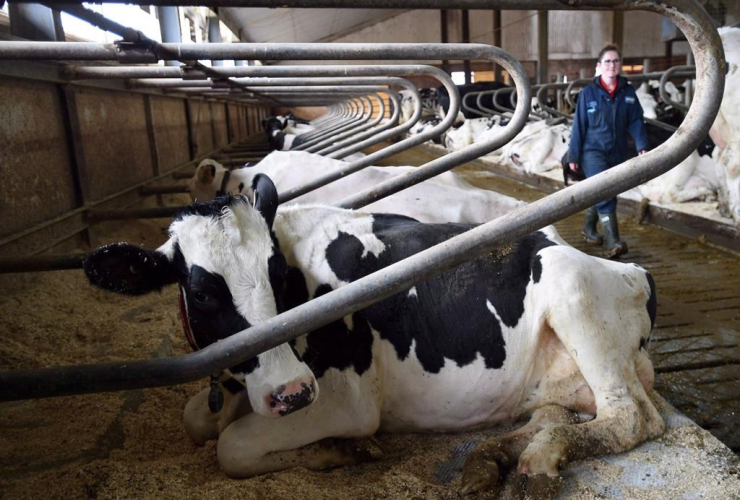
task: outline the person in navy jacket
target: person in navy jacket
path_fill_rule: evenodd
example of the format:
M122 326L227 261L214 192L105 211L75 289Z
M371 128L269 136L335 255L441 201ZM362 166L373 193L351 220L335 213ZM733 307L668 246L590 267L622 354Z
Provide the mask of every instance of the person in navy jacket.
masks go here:
M618 46L609 44L602 49L598 57L597 68L601 73L579 94L573 124L568 156L569 168L576 173L580 164L586 177L590 177L628 160L627 132L634 138L638 154L643 155L649 147L642 109L634 89L626 79L619 75L621 67L621 57ZM628 249L626 243L620 240L616 215L617 198L610 198L587 210L583 234L588 242L598 244L604 243L610 258L627 253ZM596 228L596 221L600 219L605 238L601 237Z

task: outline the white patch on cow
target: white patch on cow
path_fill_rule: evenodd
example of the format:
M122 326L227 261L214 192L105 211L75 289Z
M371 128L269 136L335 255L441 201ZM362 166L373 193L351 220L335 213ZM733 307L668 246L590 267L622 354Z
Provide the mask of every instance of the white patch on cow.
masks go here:
M723 98L718 114L709 134L719 149L714 157L719 164L718 175L720 183L718 195L720 212L724 215L732 218L736 227L740 227L740 118L738 112L740 108L740 28L723 27L718 29L723 45L728 67Z
M644 117L650 119L657 119L656 107L658 103L653 95L649 93L650 85L646 82L636 89L636 94L643 110Z
M409 290L407 294L408 297L414 297L418 298L417 288L414 286L409 289Z
M489 311L492 313L499 323L503 323L502 322L501 318L493 305L494 304L491 304L490 300L486 299L486 305Z

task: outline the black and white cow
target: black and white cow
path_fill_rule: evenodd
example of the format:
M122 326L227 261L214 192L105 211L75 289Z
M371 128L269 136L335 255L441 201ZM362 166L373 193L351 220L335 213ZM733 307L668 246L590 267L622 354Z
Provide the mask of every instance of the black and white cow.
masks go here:
M290 126L288 118L280 116L277 117L273 116L262 121L263 128L267 135L268 141L273 150L286 151L305 142L305 139L300 137L301 134L313 130L313 127L305 125L295 126Z
M570 461L597 454L622 452L662 433L665 425L648 395L653 383L653 370L645 349L655 316L656 301L651 277L641 267L590 257L543 233L537 232L377 303L231 368L230 375L247 388L232 394L219 414L209 411L207 389L191 400L185 411L186 429L197 442L218 438L218 460L229 475L243 477L298 466L317 468L353 463L357 457L329 444L300 449L325 438L360 438L379 432L458 431L533 416L529 424L509 435L482 443L469 457L463 471L462 491L466 493L496 486L500 477L514 466L531 487L557 491L560 470ZM120 293L141 294L177 283L181 290L186 330L194 346L202 348L470 229L469 224L424 224L403 216L365 213L311 204L277 208L277 193L270 179L261 174L254 179L251 197L224 197L189 208L171 224L169 241L155 251L121 243L101 248L84 263L91 283ZM573 412L585 413L596 418L576 424Z

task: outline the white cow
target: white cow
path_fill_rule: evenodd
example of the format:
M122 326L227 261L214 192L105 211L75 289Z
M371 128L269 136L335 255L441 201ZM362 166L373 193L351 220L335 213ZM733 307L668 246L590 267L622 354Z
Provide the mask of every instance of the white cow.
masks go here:
M700 154L695 150L690 156L668 172L635 188L636 192L642 197L654 202L665 203L679 203L699 200L704 201L711 201L716 199L720 183L718 176L718 165L712 156Z
M539 173L561 167L561 158L567 151L570 139L570 129L566 124L560 123L554 124L549 120L539 120L527 124L514 139L499 149L490 153L486 157L497 163L504 163L530 174ZM458 150L475 142L482 142L500 134L504 127L500 115L487 118L465 120L465 124L457 130L448 132L446 136L446 146L453 151Z
M519 200L491 191L476 188L454 173L446 172L434 178L385 198L363 208L363 210L385 213L400 213L425 222L487 222L525 204ZM345 167L345 162L305 152L290 152L273 152L256 165L231 171L224 185L224 180L227 170L214 160L203 160L190 182L190 193L194 200L203 201L213 199L218 192L234 194L246 193L251 186L253 178L259 173L268 174L282 192L303 185L321 175ZM329 204L339 201L354 193L399 175L414 171L416 167L377 167L371 166L297 198L292 202L297 203L319 202Z
M725 56L729 66L729 70L727 74L723 99L718 115L709 133L716 146L713 156L721 168L718 169L719 183L719 203L720 211L723 215L733 218L735 226L740 227L740 118L737 113L740 108L740 29L736 28L723 27L718 29L724 48Z
M243 477L299 466L317 469L358 462L340 441L301 449L326 438L362 438L381 432L463 431L531 416L531 421L516 432L481 443L470 455L463 469L462 493L497 487L500 478L513 468L540 500L554 497L561 483L560 470L570 462L597 454L620 453L664 432L664 423L648 394L653 384L653 369L645 349L656 313L653 281L640 267L591 257L539 231L308 333L291 345L283 344L252 359L235 363L228 371L234 379L224 408L209 406L208 388L192 399L185 410L186 429L197 442L218 438L218 461L229 475ZM294 205L277 209L277 191L265 175L254 177L248 198L221 198L191 208L170 225L170 240L156 251L122 243L98 249L84 264L92 283L121 293L142 294L178 282L181 291L184 326L194 348L202 348L273 317L470 229L467 224L424 224L399 215L365 213L314 205ZM576 412L589 416L590 422L578 423Z

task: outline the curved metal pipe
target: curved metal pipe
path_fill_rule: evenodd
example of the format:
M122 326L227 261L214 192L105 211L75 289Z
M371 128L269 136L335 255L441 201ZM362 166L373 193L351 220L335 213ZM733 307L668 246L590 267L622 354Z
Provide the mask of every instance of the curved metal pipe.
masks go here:
M669 79L676 76L676 73L681 71L692 70L696 71L696 67L684 65L685 66L674 66L665 71L660 80L659 92L662 100L666 103L677 109L684 111L685 113L690 108L682 103L672 100L666 91L665 86Z

